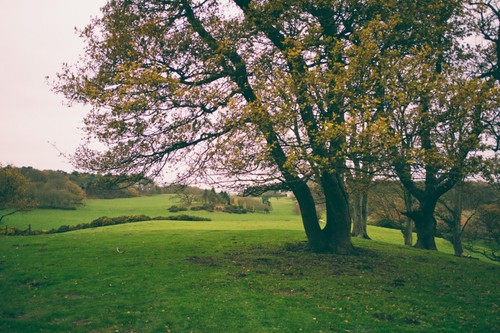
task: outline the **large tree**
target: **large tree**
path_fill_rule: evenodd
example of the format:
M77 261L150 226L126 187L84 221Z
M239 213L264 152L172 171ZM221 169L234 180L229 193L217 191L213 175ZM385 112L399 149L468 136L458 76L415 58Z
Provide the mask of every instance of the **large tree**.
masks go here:
M403 71L395 86L403 87L405 102L400 104L397 110L391 113L392 125L398 143L394 145L391 159L394 170L404 186L419 203L415 208L405 213L414 220L417 233L417 247L428 249L437 249L434 239L436 223L434 215L439 198L470 174L478 171L483 157L482 152L488 148L483 141L489 123L494 122L500 104L498 86L493 80L471 76L467 69L451 61L447 62L436 50L428 50L415 59L416 63L412 62L407 71ZM424 57L425 61L417 60Z
M391 64L370 61L372 51L382 47L385 52L425 44L435 25L433 15L415 15L416 10L428 13L443 9L450 1L422 1L416 9L413 1L348 0L344 1L268 1L110 0L99 17L81 32L88 44L84 60L75 67L65 67L55 88L71 100L90 104L93 108L85 120L88 142L77 153L75 159L80 167L119 174L156 175L167 165L182 165L186 167L185 175L217 181L226 180L245 185L250 183L261 190L283 188L291 190L297 199L310 247L316 251L352 252L350 205L344 182L350 144L362 141L357 133L349 133L354 122L368 122L362 132L371 134L371 147L379 147L387 128L379 102L384 94L380 71L372 69ZM326 227L321 227L309 184L320 184L326 202ZM391 40L378 35L380 24L399 33ZM105 145L106 150L93 149L96 140Z

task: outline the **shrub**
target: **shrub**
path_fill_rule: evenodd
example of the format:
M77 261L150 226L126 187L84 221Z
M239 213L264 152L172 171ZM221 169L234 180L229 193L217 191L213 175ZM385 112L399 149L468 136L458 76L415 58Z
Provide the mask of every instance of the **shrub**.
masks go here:
M94 220L90 223L90 227L99 227L105 225L109 225L110 223L110 219L106 216L102 216L104 217L100 217Z
M166 220L187 221L211 221L211 219L202 217L194 216L184 214L180 214L182 215L170 216L166 217Z
M243 208L248 212L267 212L271 209L270 202L269 203L265 203L261 200L255 199L257 198L247 197L236 197L234 200L235 204Z
M56 229L46 230L22 230L15 228L8 228L6 227L1 229L0 234L12 236L21 235L32 235L60 233L90 228L138 222L156 220L192 221L211 221L211 219L202 217L183 214L179 215L173 216L159 216L152 218L148 216L144 215L122 216L109 218L111 217L103 216L98 218L89 223L83 223L73 226L63 225Z
M173 213L182 211L186 211L188 210L187 207L183 206L180 206L174 205L169 208L168 209L169 212Z
M195 206L191 207L191 210L194 211L198 211L205 210L211 212L215 211L214 210L215 205L211 204L206 204L199 206Z
M63 225L59 227L55 232L59 233L66 232L70 231L71 229L69 225Z
M231 205L229 206L225 206L223 211L228 213L239 214L246 214L248 211L244 207L240 206Z

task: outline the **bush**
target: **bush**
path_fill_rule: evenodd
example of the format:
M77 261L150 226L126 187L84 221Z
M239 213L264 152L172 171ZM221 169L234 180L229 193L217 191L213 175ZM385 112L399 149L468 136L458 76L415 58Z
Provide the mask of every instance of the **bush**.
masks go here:
M264 203L261 198L260 200L250 197L236 197L234 200L235 205L239 206L243 208L248 212L269 212L271 209L270 202Z
M180 214L182 215L170 216L166 217L165 220L186 221L211 221L211 219L202 217L194 216L184 214Z
M215 205L211 204L206 204L199 206L195 206L191 207L191 210L194 211L199 211L204 210L209 212L213 212L215 207Z
M168 209L169 212L173 213L177 212L186 211L188 210L187 207L183 206L180 206L174 205L169 208Z
M245 214L248 212L246 208L239 206L231 205L229 206L225 206L223 211L228 213L239 214Z
M182 215L170 216L159 216L152 218L148 216L144 215L122 216L109 218L111 217L103 216L98 218L89 223L83 223L73 226L63 225L56 229L46 230L22 230L15 228L3 228L0 232L0 234L16 236L14 235L32 235L60 233L90 228L115 225L129 223L157 220L191 221L211 221L211 219L202 217L180 214Z
M66 232L70 231L71 229L69 225L63 225L59 227L55 232L59 233Z

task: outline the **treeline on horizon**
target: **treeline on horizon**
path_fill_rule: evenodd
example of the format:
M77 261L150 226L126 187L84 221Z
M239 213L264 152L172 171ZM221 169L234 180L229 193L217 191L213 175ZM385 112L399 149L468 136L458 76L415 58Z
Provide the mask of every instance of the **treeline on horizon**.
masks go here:
M6 166L16 171L25 178L28 193L31 201L36 203L36 208L55 209L75 209L79 206L84 204L84 199L102 199L125 198L168 193L170 186L159 186L152 180L143 178L139 179L132 177L125 176L103 175L75 172L69 173L59 170L39 170L32 167L16 167Z
M173 194L177 195L181 207L189 207L194 203L202 203L205 210L213 210L216 205L224 204L233 205L233 200L227 192L223 191L217 194L213 187L209 190L193 186L175 184L159 185L154 180L142 177L129 176L101 175L74 171L70 173L59 170L39 170L32 167L17 167L7 166L2 169L10 169L23 177L23 181L17 182L24 185L28 200L32 203L25 206L31 208L73 210L84 204L85 199L107 199L128 198L164 194ZM282 193L265 193L261 196L265 198L267 203L270 197L287 196ZM246 207L251 203L239 197L239 206ZM249 207L249 211L256 210ZM259 211L263 209L255 209Z
M190 206L190 201L197 197L202 197L213 190L208 190L193 186L175 184L159 185L154 180L141 177L91 174L74 171L70 173L59 170L41 170L31 167L18 167L6 166L17 171L28 180L28 190L38 203L38 208L64 209L74 209L86 199L104 199L127 198L151 195L166 194L177 194L181 202ZM398 206L398 200L402 198L402 189L398 181L393 180L379 179L374 182L369 191L369 215L380 217L385 219L390 215L388 206ZM490 204L497 204L494 185L481 181L468 181L460 189L464 194L463 207L467 211L479 205ZM284 196L284 194L273 193L262 195L270 197ZM443 198L454 195L453 191ZM219 194L227 195L224 191Z

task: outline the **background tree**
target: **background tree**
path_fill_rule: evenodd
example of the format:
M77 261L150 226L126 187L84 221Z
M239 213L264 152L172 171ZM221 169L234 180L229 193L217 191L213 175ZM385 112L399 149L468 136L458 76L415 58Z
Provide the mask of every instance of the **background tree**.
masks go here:
M32 196L37 203L38 208L65 209L76 209L76 206L83 205L87 194L81 186L70 179L71 175L61 171L44 170L44 171L35 169L30 167L24 167L17 169L22 175L26 177L30 184L30 192Z
M185 185L173 185L174 191L179 201L185 206L188 207L192 206L194 202L204 200L204 190L199 188Z
M464 253L462 243L462 236L466 226L473 216L473 214L470 215L465 222L462 222L464 207L463 209L464 182L459 180L452 191L448 192L449 201L442 197L439 203L442 208L438 207L436 214L439 218L442 221L447 225L450 231L450 236L446 237L452 243L454 250L454 255L459 257L464 256Z
M500 261L500 206L497 204L489 204L480 206L477 212L477 218L470 225L465 235L464 247L469 251L473 253L477 253L483 255L491 260Z
M405 187L418 201L417 208L406 213L415 221L417 233L417 247L428 249L435 249L434 236L435 223L434 216L434 211L439 198L448 191L464 177L469 174L476 161L476 152L481 150L481 135L485 132L484 119L489 118L489 111L497 108L498 101L497 97L498 89L489 87L487 82L482 82L475 79L469 80L450 78L454 81L442 81L429 91L420 96L420 102L416 105L410 105L400 114L395 114L395 124L401 125L398 130L402 138L402 142L393 160L395 171ZM406 141L412 141L412 146L408 145ZM443 80L441 75L438 80Z
M413 221L406 216L405 212L413 210L413 199L406 189L402 186L400 182L389 179L384 180L376 180L370 189L369 194L369 200L368 211L373 224L377 226L397 229L401 230L403 236L404 244L408 246L413 246Z
M4 218L15 213L32 209L36 207L36 203L31 192L32 191L29 180L21 174L18 169L9 166L5 167L0 167L0 224Z
M390 92L386 100L391 120L391 128L399 142L392 142L392 151L389 155L394 171L405 187L417 201L415 208L405 213L415 221L417 236L417 247L428 249L436 249L434 238L436 224L434 213L439 198L453 187L460 179L472 173L479 159L479 151L485 150L482 140L488 126L498 115L498 87L493 80L481 78L478 74L477 66L473 67L469 61L475 54L461 45L464 35L462 2L453 2L448 5L436 4L433 12L428 14L435 17L432 28L420 33L433 32L426 43L407 49L408 53L398 52L399 58L389 57L400 74L390 76L386 81L386 87Z

